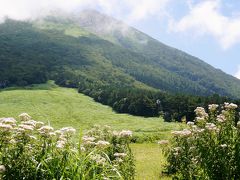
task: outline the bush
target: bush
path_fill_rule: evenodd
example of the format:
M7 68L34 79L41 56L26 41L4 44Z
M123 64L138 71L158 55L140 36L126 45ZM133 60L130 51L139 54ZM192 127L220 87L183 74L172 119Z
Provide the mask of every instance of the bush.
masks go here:
M172 132L174 137L172 146L165 148L165 152L167 155L168 164L166 169L168 173L173 174L176 179L240 179L240 123L237 118L235 110L238 105L226 103L222 106L214 105L209 105L208 109L209 113L206 113L204 108L198 107L195 111L197 116L195 122L188 122L189 128L182 131L176 131Z
M51 126L47 126L41 122L32 120L28 114L24 113L19 116L20 121L17 121L13 118L0 118L0 179L25 179L29 180L40 179L120 179L134 179L134 173L133 156L129 147L129 137L132 135L130 131L114 132L109 129L111 128L95 128L88 132L86 135L79 139L79 143L75 143L72 139L75 132L75 129L71 127L66 127L56 131Z

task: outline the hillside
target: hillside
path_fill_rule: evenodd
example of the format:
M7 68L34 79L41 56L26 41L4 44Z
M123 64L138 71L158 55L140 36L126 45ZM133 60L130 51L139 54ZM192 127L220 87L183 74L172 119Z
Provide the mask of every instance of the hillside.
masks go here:
M100 84L112 84L112 83L129 85L135 80L154 88L169 92L203 95L208 95L216 93L221 95L233 97L239 97L240 91L240 81L232 76L228 75L221 71L214 68L200 60L176 49L167 46L139 31L126 25L123 23L112 18L94 11L84 11L79 14L61 14L57 16L50 16L30 23L22 22L15 22L10 20L0 25L1 29L1 62L1 82L7 80L11 84L16 84L16 78L4 77L8 68L11 68L13 64L19 63L18 58L29 57L27 61L31 59L30 65L36 63L41 65L35 65L29 70L35 69L43 75L34 83L43 82L52 70L56 71L60 68L65 70L69 77L74 73L75 79L83 79L87 77L92 81L100 82ZM52 62L47 64L38 61L40 60ZM28 84L33 83L24 76ZM32 71L30 76L36 76ZM6 58L11 57L11 62ZM17 68L16 71L22 71ZM18 48L21 44L22 48ZM105 72L101 71L105 68ZM22 58L21 61L26 61ZM29 64L25 62L22 63Z
M51 122L52 127L59 128L65 126L72 126L78 130L85 130L96 124L99 125L108 125L118 130L125 129L129 129L133 131L138 135L157 135L162 138L167 137L169 132L174 129L178 129L180 126L176 123L164 123L162 118L146 118L133 116L125 114L117 114L109 107L96 102L91 98L82 94L77 93L75 89L57 87L53 82L48 82L48 84L44 84L29 86L22 88L10 88L0 92L0 117L13 117L17 118L16 115L25 112L29 113L34 119L40 120L46 123Z
M94 34L104 39L138 54L138 61L134 61L142 65L136 65L128 60L127 63L123 59L116 61L115 59L111 60L126 71L129 74L138 80L153 87L172 92L178 92L202 95L207 95L215 93L233 97L239 97L240 89L240 81L234 77L228 75L220 70L216 69L199 59L188 54L168 46L133 28L128 26L122 22L93 10L85 10L80 13L72 15L59 15L66 20L77 25L85 30ZM144 57L143 61L139 56Z
M143 116L157 116L163 112L166 121L176 120L180 121L185 115L189 121L194 119L194 109L199 105L204 106L210 103L223 103L226 99L225 97L221 98L217 94L231 98L240 98L240 81L237 79L214 68L200 60L173 48L169 47L134 29L114 19L94 11L84 11L79 14L61 14L48 16L44 18L33 21L24 22L7 19L4 23L0 24L0 88L4 88L10 86L24 86L36 83L43 83L49 80L54 80L58 85L66 87L77 88L79 92L94 98L94 100L110 106L117 112ZM212 95L210 98L204 96Z

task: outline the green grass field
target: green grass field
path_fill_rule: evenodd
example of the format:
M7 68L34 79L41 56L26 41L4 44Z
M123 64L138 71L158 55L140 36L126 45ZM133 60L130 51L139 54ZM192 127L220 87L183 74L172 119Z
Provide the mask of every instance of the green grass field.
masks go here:
M16 89L12 88L0 92L0 117L13 117L17 118L17 115L23 112L29 113L34 119L43 121L52 125L53 127L58 128L65 126L71 126L79 130L86 130L95 124L104 125L110 125L112 128L117 130L126 129L132 130L136 135L144 136L157 134L164 139L169 138L170 130L179 129L181 125L177 123L165 123L162 118L150 118L138 117L125 114L118 114L112 111L110 107L97 103L92 99L82 94L77 93L76 89L71 89L58 87L51 82L47 83L49 84L37 85L21 89ZM164 160L161 154L161 151L157 145L158 144L133 144L132 147L137 160L136 164L137 170L137 179L158 179Z

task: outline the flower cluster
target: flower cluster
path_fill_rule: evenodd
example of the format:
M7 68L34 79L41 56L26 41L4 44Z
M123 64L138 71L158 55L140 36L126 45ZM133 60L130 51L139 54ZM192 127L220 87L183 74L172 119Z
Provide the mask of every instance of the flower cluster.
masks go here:
M236 118L236 114L234 110L238 107L236 104L230 103L225 103L221 106L214 104L208 106L209 114L207 114L204 108L198 107L195 109L196 117L195 122L187 122L189 128L181 131L172 131L173 139L172 146L165 150L166 154L168 157L167 171L175 176L179 179L239 179L240 169L240 157L239 153L240 149L240 122Z
M12 118L0 118L0 179L105 179L111 178L116 179L133 179L129 174L134 174L134 165L130 163L133 158L129 146L129 138L132 134L131 131L120 131L116 137L110 127L106 126L102 129L98 126L88 131L81 139L79 144L74 141L76 130L72 127L65 127L55 131L54 128L39 121L33 120L31 116L26 113L23 113L18 116L19 120Z
M133 179L134 177L135 170L134 165L134 160L129 146L130 140L132 136L132 131L128 130L117 131L113 131L110 126L105 126L103 127L95 125L93 128L86 132L86 133L82 138L82 148L85 153L87 153L93 149L93 148L96 149L95 153L91 155L93 155L95 162L99 164L103 164L107 162L107 161L103 159L106 159L105 155L107 155L113 164L116 170L118 170L122 175L124 180L125 179ZM99 151L100 149L101 153Z

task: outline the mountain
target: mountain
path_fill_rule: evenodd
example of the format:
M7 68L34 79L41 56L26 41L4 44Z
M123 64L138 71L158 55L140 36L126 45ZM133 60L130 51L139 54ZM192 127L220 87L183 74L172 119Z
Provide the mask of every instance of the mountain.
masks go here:
M77 14L71 15L62 14L57 16L46 18L42 24L47 23L54 24L54 26L62 26L63 22L72 26L86 32L91 33L105 40L123 48L131 52L136 58L132 59L123 57L116 57L116 52L110 48L101 47L105 57L112 61L113 65L122 68L124 72L135 78L137 80L155 88L170 92L204 95L209 95L215 93L232 97L240 97L240 81L236 78L229 75L213 67L201 60L188 54L168 46L133 28L128 26L122 22L93 10L86 10ZM65 34L69 34L69 28L65 29ZM81 34L78 36L86 36L87 33Z
M127 113L144 116L157 116L160 110L164 112L167 117L180 119L183 116L192 117L194 107L209 102L223 102L226 98L221 99L219 96L214 96L214 100L208 98L198 97L216 94L233 98L240 98L240 81L237 79L211 66L199 59L164 44L133 28L128 26L122 22L110 17L91 10L87 10L80 13L70 14L59 12L50 15L33 21L18 21L7 19L4 23L0 24L0 87L15 86L23 86L36 83L43 83L49 80L54 80L58 85L77 88L83 93L92 97L97 101L111 106L118 112ZM198 95L193 97L190 95Z

